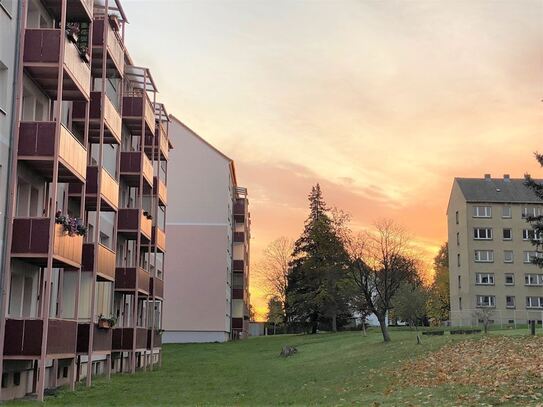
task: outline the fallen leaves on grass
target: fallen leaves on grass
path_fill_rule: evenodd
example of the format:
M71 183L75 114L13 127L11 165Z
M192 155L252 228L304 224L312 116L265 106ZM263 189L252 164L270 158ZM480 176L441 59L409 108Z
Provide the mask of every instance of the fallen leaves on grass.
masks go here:
M405 363L393 372L401 386L435 387L443 385L463 385L476 387L479 389L477 397L490 397L502 403L513 401L535 404L543 400L542 388L543 372L543 337L511 337L489 336L477 341L468 340L448 345L435 352L426 355L421 359L412 360Z

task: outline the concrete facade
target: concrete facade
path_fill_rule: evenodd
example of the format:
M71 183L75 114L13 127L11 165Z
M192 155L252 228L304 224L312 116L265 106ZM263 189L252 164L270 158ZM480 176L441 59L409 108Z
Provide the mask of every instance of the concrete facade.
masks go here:
M240 307L237 300L233 301L233 282L234 238L236 227L234 208L238 192L233 161L212 146L173 116L169 133L179 147L172 151L169 172L173 174L169 187L169 210L166 228L168 236L168 261L165 267L165 290L163 343L226 341L233 336L232 317L243 317L244 303Z
M512 179L507 176L497 179L488 175L480 179L454 179L447 213L448 223L449 273L450 279L451 323L456 326L477 324L476 311L486 307L492 310L491 318L496 325L525 324L530 320L542 321L543 317L543 271L530 262L530 258L537 255L530 239L531 226L526 220L526 214L543 214L543 203L523 184L523 179Z

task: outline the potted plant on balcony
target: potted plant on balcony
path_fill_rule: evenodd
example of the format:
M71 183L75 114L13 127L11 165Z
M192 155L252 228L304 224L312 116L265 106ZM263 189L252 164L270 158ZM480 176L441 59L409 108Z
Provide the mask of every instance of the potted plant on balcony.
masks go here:
M102 314L100 314L98 318L98 328L103 329L109 329L115 326L115 325L117 321L115 317L114 316L106 317Z
M76 235L85 237L87 233L87 228L82 222L80 218L71 217L68 215L63 215L61 211L57 211L55 217L55 223L63 226L64 231L68 233L69 236L74 236Z

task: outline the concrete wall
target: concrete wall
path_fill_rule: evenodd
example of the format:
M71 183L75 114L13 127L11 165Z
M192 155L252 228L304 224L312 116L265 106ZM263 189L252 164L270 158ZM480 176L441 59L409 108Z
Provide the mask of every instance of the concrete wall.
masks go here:
M233 183L230 160L204 141L190 130L174 120L170 126L169 135L175 147L170 153L168 187L168 208L166 230L168 250L168 257L165 263L165 295L163 325L165 330L163 342L210 342L226 340L230 332L232 240L232 205Z

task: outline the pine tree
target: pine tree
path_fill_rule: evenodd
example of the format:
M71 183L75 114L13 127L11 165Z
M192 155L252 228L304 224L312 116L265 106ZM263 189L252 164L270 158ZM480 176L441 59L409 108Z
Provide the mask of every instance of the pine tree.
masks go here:
M434 319L437 321L445 321L449 319L450 307L449 276L448 253L448 245L446 241L441 247L434 259L434 280L430 288L430 296L428 302L428 311L429 317Z
M333 331L337 331L337 318L348 310L345 286L347 278L346 272L348 257L343 242L336 232L334 221L329 215L329 208L326 206L319 183L313 187L309 197L309 206L310 212L305 224L303 233L295 243L293 254L294 259L291 264L292 270L289 276L287 294L287 316L289 320L301 322L310 325L312 333L316 333L320 321L329 321Z

